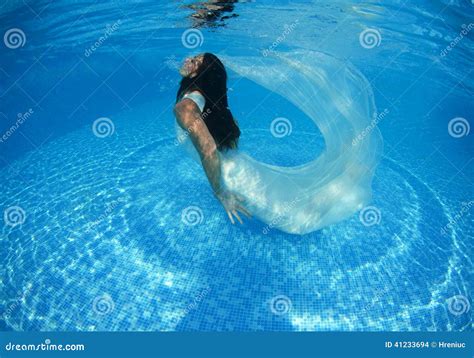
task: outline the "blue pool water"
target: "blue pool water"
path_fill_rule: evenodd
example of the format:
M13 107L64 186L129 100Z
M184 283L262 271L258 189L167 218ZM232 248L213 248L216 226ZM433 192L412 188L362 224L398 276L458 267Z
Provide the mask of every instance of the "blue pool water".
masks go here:
M469 126L473 124L473 6L470 1L439 0L431 1L245 1L204 11L203 2L67 1L4 1L0 7L0 136L1 277L0 286L1 329L8 330L152 330L257 331L261 330L426 331L472 330L472 266L473 144ZM179 78L176 67L189 53L230 51L241 54L271 51L291 52L298 48L324 52L356 66L370 81L379 113L386 112L377 123L384 139L384 155L375 175L369 216L356 214L347 220L303 236L285 234L256 220L233 227L211 192L202 169L176 145L172 108ZM241 148L257 159L272 164L290 166L309 162L325 148L319 131L301 111L286 100L229 71L229 103L242 129ZM271 134L275 118L287 118L292 132L281 137ZM191 28L198 43L182 37ZM93 127L101 117L103 127Z

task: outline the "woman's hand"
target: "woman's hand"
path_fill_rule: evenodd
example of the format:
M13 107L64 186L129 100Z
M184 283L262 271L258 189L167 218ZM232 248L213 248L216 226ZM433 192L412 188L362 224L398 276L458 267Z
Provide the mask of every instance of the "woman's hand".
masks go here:
M233 225L234 223L235 225L234 216L242 225L243 223L239 215L239 211L242 213L249 218L252 216L249 212L242 204L244 200L237 195L229 191L225 191L216 195L226 211L229 218Z

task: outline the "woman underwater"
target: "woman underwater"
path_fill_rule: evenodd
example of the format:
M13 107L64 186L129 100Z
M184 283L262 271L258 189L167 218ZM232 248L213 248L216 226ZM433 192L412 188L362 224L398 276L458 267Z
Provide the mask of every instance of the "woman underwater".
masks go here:
M325 149L311 161L299 166L291 167L274 166L257 160L237 149L240 131L228 107L226 71L222 62L213 54L205 53L186 59L180 71L182 78L176 99L175 112L178 124L178 138L184 138L183 145L194 157L199 158L215 195L222 204L233 224L236 220L242 223L241 214L258 218L267 225L262 232L267 233L272 227L288 233L303 234L314 231L348 218L368 204L372 198L371 182L382 153L382 139L376 126L377 122L375 105L370 84L353 66L326 54L308 50L296 50L289 53L273 53L264 58L260 56L220 56L233 71L280 96L282 105L286 102L297 107L301 113L300 117L312 120L324 138Z
M223 187L221 177L221 163L220 152L237 149L240 131L228 107L227 90L227 76L223 63L214 55L207 52L185 60L180 72L183 77L177 95L177 101L174 110L178 123L183 130L187 131L199 155L203 167L215 195L222 204L230 220L234 225L235 219L242 223L239 211L250 218L250 214L243 204L243 199L239 196Z

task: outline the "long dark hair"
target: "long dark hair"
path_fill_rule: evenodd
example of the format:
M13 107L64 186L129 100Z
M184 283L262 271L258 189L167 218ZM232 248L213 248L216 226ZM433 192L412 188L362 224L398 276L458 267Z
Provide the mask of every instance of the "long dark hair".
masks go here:
M188 92L198 90L206 99L202 117L209 131L215 140L218 150L224 150L237 147L238 139L241 133L228 106L227 91L227 75L223 63L213 54L204 52L203 61L196 76L192 78L186 77L182 78L177 94L176 103L180 100L182 96Z

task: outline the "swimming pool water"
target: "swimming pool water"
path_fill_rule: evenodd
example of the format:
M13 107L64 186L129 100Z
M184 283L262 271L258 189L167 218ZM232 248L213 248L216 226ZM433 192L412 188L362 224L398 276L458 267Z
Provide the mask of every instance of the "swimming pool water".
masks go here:
M1 30L20 29L21 47L6 40L0 44L0 147L1 269L0 322L3 330L240 330L450 331L472 329L472 133L472 31L455 40L472 22L473 6L467 1L425 1L407 5L405 1L374 2L300 1L240 2L216 15L215 21L190 16L196 11L176 1L165 4L138 2L41 1L0 4ZM185 56L204 51L246 53L264 51L291 51L295 48L322 51L354 64L370 81L381 118L378 124L384 138L384 155L373 182L374 201L366 211L343 222L303 236L285 234L254 219L233 227L211 192L202 170L176 143L172 108L179 78L176 67ZM242 129L241 148L256 158L277 165L298 165L309 161L324 150L324 139L308 118L286 100L229 71L229 103ZM286 118L290 124L285 136L276 136L271 126L276 118ZM181 40L188 29L196 31L199 47ZM366 29L374 30L376 46L359 38Z

